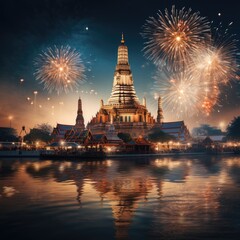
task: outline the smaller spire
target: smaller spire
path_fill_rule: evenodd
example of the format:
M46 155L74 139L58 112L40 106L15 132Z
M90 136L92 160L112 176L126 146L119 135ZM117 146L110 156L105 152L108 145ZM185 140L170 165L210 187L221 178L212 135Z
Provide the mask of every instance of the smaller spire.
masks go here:
M163 118L162 100L160 96L158 99L158 104L157 119L157 123L162 124L164 116Z
M124 44L125 43L124 36L123 32L122 35L121 43Z
M75 127L78 128L82 129L83 131L84 127L85 129L84 122L82 107L82 102L80 96L79 97L78 102L78 106L77 115Z
M146 98L144 96L143 101L143 106L147 107L146 106Z
M104 106L104 102L102 98L100 101L100 107L103 107Z

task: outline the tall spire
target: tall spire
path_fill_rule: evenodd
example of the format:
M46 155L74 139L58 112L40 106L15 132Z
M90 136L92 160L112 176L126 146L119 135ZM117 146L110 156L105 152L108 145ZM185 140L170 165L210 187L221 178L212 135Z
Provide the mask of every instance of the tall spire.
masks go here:
M126 65L125 66L125 69L126 67L129 71L130 69L129 63L128 60L128 49L126 45L125 47L125 42L123 34L122 35L121 44L118 48L118 57L117 66L118 67L121 67L119 66L120 64L122 69L122 65Z
M124 44L125 43L124 36L123 32L122 35L121 43Z
M76 122L75 127L78 128L82 129L83 130L85 128L84 123L83 113L82 108L82 102L80 97L79 96L78 103L78 108Z
M111 96L108 101L109 104L118 104L116 105L123 104L131 104L131 105L135 103L139 104L137 96L134 88L132 75L128 59L128 48L125 44L125 40L122 32L121 46L119 44L118 51L117 63L114 75L113 86Z
M163 120L164 116L163 118L162 102L161 97L159 97L158 100L158 104L157 119L157 123L162 124Z

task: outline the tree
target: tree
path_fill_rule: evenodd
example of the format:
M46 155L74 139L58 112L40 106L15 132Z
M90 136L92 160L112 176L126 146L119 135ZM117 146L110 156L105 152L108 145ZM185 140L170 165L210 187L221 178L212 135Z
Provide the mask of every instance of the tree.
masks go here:
M39 124L34 128L41 129L43 131L48 133L51 134L53 130L53 127L47 123L41 123L43 124Z
M124 141L126 143L131 141L132 139L131 135L128 133L118 133L118 137Z
M207 124L201 124L200 127L193 128L192 133L192 134L194 137L205 136L222 135L226 134L220 130L222 129L220 129L216 128L218 127L211 126Z
M227 128L227 140L238 141L240 141L240 116L236 117L235 117L229 124Z
M16 129L12 128L4 127L0 127L0 141L5 142L15 142L19 140L18 137Z
M148 135L148 139L153 142L164 142L173 141L177 139L173 136L164 132L160 129L155 129Z
M49 124L43 123L38 125L32 129L30 129L30 133L27 134L24 138L25 141L32 143L37 141L41 141L46 143L50 142L52 138L51 136L52 128Z

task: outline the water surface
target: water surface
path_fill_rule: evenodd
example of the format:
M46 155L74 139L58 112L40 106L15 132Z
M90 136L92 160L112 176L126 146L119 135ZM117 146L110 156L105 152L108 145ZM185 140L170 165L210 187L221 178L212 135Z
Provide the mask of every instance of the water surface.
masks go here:
M239 239L240 229L240 156L207 156L195 157L174 157L109 160L99 161L59 161L28 159L0 159L0 239L139 239Z

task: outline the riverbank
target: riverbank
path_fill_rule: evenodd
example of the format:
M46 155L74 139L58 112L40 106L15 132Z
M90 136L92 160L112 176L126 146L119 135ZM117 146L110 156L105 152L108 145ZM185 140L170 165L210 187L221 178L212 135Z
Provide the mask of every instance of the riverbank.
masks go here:
M107 157L115 158L134 157L149 157L160 156L158 157L165 156L181 156L204 155L223 155L236 154L233 152L221 152L217 153L201 152L168 152L162 153L163 152L159 153L129 153L131 154L126 153L114 154L109 153L108 152Z
M130 158L151 157L172 156L176 156L207 155L223 155L236 154L236 153L232 151L226 152L173 152L145 153L127 153L99 152L81 152L77 153L61 152L56 153L43 151L39 150L32 150L28 151L24 150L16 150L12 151L0 151L0 158L5 157L30 157L46 159L62 159L66 158L75 159L86 159L90 158L95 159L116 158Z
M0 158L3 157L34 157L39 158L41 154L41 150L7 150L9 151L5 150L7 151L0 151Z

